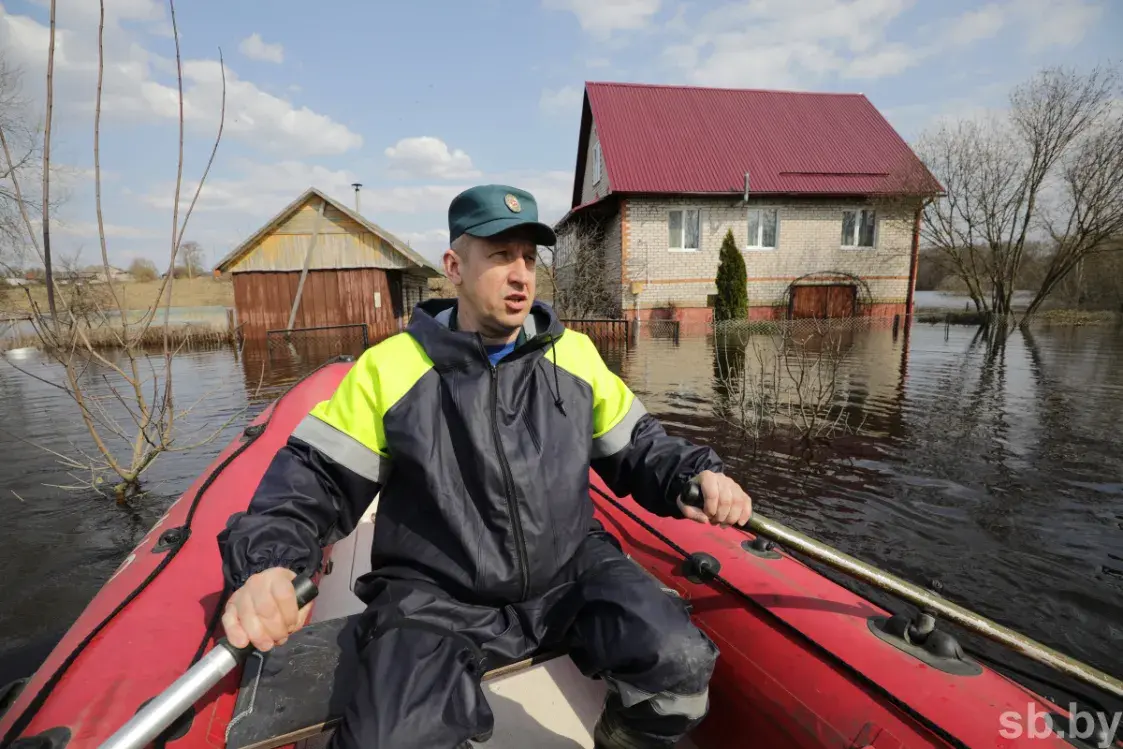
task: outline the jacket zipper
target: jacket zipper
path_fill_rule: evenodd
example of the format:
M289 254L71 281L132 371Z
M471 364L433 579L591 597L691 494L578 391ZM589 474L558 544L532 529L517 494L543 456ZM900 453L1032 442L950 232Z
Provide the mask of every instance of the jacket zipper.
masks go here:
M498 422L498 374L496 366L488 361L491 377L492 413L492 426L496 448L504 474L505 486L505 497L514 532L519 555L519 562L522 587L521 599L526 600L529 595L529 581L527 551L520 517L514 492L513 476L502 445ZM480 350L487 361L487 353L480 338Z

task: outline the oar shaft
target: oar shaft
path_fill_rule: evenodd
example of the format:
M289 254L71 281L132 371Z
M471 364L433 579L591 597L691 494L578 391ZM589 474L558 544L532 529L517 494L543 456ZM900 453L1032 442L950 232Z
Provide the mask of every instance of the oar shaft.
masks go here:
M238 660L232 652L225 647L220 646L211 650L190 669L147 705L101 745L100 749L142 749L161 733L238 664Z
M1123 698L1123 681L1045 646L1021 634L960 606L932 592L919 587L808 537L779 523L754 514L748 524L752 530L806 556L878 588L894 594L922 608L926 608L970 630L1067 674Z
M839 551L775 521L762 517L754 511L748 523L750 529L795 551L871 585L896 595L922 608L928 609L968 629L1093 686L1123 698L1123 681L1048 647L933 593ZM699 508L703 503L700 487L692 481L684 493L683 502Z

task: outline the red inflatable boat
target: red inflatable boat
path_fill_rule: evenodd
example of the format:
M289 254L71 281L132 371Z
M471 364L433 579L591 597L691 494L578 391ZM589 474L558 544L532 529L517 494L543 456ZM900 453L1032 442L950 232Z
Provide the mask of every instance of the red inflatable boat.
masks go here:
M906 644L886 612L746 532L652 517L627 498L617 498L592 474L590 493L601 521L637 563L690 602L695 620L722 649L712 684L710 715L683 747L879 747L1080 747L1048 730L1048 713L1061 718L1053 726L1066 726L1069 712L950 647L948 638L929 637L930 647ZM231 443L138 544L7 708L0 722L5 745L54 749L94 749L211 649L221 633L222 578L215 537L233 512L243 509L275 452L311 406L330 395L351 364L341 361L325 365L289 390ZM227 675L156 741L173 749L265 749L278 746L320 746L332 729L344 685L336 671L347 666L346 639L338 635L361 607L349 586L365 570L376 504L356 531L326 554L308 633ZM486 675L497 730L488 747L592 747L591 730L603 696L601 683L581 677L563 653L554 653Z

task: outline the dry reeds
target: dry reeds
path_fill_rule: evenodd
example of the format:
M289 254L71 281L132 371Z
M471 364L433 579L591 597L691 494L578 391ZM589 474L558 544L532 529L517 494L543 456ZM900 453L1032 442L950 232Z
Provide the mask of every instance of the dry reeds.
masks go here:
M178 349L186 349L231 344L235 342L233 333L223 325L189 324L169 325L167 333L168 344ZM101 327L87 330L86 337L90 347L102 350L109 350L121 348L117 329ZM0 338L0 351L4 351L27 347L45 350L44 340L37 334L32 333ZM131 344L139 349L162 349L165 341L163 328L150 328Z

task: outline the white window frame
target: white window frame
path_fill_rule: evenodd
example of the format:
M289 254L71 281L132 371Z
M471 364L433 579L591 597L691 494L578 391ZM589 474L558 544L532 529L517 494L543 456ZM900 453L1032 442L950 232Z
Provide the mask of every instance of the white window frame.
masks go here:
M745 215L746 241L745 250L760 251L766 252L778 249L780 243L781 211L779 206L765 205L757 205L747 209ZM756 244L756 238L752 238L748 237L749 225L749 214L755 211L774 211L776 215L775 240L775 246L767 246ZM760 226L760 234L763 235L763 225L761 221Z
M854 243L850 244L844 243L841 244L841 249L859 251L876 249L878 245L879 235L879 222L876 209L865 206L856 206L843 209L840 218L840 234L841 232L841 227L845 222L845 215L848 213L855 213L854 234L851 238ZM868 212L873 214L873 236L870 245L865 245L857 244L860 227L860 216L862 212Z
M593 184L596 185L601 181L602 175L602 169L601 164L602 156L601 145L598 138L593 145Z
M673 213L682 213L681 223L683 241L685 244L686 213L690 212L694 212L698 214L698 244L701 245L702 241L702 231L701 208L695 208L684 207L678 208L668 209L667 216L668 251L678 253L697 252L701 247L672 247L670 244L670 218Z

